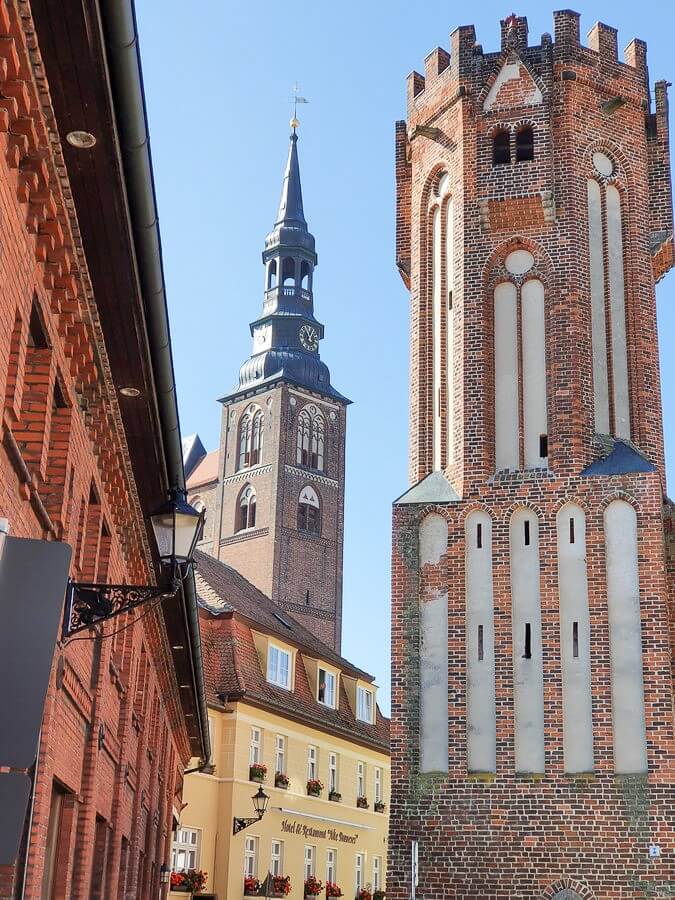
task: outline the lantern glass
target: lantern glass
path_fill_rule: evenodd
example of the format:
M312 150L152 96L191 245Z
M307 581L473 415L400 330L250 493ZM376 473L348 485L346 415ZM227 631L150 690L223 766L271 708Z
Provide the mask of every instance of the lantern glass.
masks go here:
M170 879L170 870L169 866L164 862L160 868L160 883L165 884L169 883Z
M255 810L259 818L261 819L266 810L269 799L268 795L263 790L261 786L252 798Z
M161 562L166 565L177 563L182 564L191 562L196 544L201 534L204 516L183 499L171 499L150 516Z

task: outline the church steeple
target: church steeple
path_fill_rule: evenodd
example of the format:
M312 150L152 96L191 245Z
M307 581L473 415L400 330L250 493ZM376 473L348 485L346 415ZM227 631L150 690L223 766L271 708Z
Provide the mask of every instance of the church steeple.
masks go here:
M265 268L265 283L262 315L250 325L253 342L252 354L240 368L238 392L283 380L341 400L345 399L331 386L329 369L319 357L319 343L324 334L324 327L313 315L313 273L318 261L314 238L308 229L304 213L298 153L297 118L290 121L292 130L278 213L273 230L267 235L262 258Z
M304 215L297 145L298 137L294 126L290 140L288 158L284 178L280 203L277 218L276 225L295 223L306 228L306 221ZM292 122L297 122L296 118Z

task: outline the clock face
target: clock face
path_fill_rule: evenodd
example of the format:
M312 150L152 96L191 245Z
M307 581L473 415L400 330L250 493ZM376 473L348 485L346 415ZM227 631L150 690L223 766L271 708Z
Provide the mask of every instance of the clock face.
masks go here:
M262 348L267 342L269 334L269 329L266 327L261 327L257 329L256 328L254 340L256 347Z
M306 350L315 351L318 347L319 341L317 331L312 326L305 324L300 328L299 337L302 345Z

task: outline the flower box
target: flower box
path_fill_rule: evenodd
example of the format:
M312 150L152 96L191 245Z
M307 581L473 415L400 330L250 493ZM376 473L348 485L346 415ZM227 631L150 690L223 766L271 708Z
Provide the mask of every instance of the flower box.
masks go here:
M309 796L313 796L320 797L324 787L324 785L320 780L316 779L311 779L307 781L306 789Z
M326 882L326 898L338 898L344 896L340 888L336 883L332 882Z
M334 790L329 792L328 797L329 800L335 802L341 802L342 797L340 792Z
M369 807L368 801L366 797L362 796L357 798L356 804L358 808L364 809L368 809Z
M386 892L382 889L377 889L373 891L373 900L385 900Z
M304 896L305 900L309 900L320 895L323 891L323 883L314 876L312 875L307 878L304 883Z
M172 872L170 876L170 891L175 892L198 894L206 887L207 873L201 870L189 870L180 872Z
M282 789L288 789L289 783L289 778L285 773L277 772L275 774L275 787Z
M259 783L263 783L265 780L267 772L267 767L263 764L255 763L249 766L249 780Z
M282 898L291 893L291 881L290 876L276 875L278 876L273 876L270 897L278 898Z
M260 887L260 883L259 879L252 877L246 877L244 880L244 896L258 896Z
M363 887L356 896L356 900L372 900L372 895L370 891Z
M384 802L380 801L376 801L374 804L374 810L379 813L384 813L386 806Z

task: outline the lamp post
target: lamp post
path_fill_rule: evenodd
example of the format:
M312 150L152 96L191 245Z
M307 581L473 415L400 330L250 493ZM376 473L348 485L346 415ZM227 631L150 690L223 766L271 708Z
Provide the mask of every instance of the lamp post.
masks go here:
M252 798L252 802L257 816L248 818L242 817L234 817L233 822L233 834L237 834L240 831L260 821L266 811L269 800L269 796L263 790L261 785L256 793Z
M68 581L62 636L64 640L82 630L126 612L152 599L175 596L193 561L194 550L202 532L205 512L199 512L187 502L184 491L175 488L165 503L150 516L161 565L168 574L169 586L88 583Z

